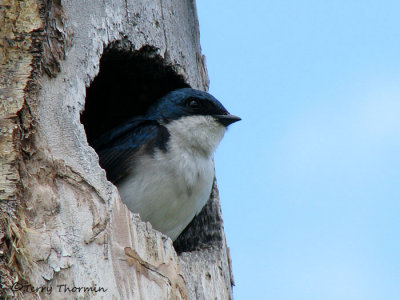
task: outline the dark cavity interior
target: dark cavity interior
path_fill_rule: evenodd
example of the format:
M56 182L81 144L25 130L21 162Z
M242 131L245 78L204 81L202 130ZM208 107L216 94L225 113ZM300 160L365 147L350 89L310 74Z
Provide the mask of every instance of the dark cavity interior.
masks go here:
M170 91L181 88L190 87L185 82L182 76L178 75L171 66L164 64L163 59L157 53L157 49L150 47L144 47L137 51L131 51L119 43L107 47L100 61L100 70L98 74L86 91L86 101L85 108L81 116L81 121L84 126L89 144L91 144L98 137L105 132L121 124L133 116L142 115L151 105L156 100Z

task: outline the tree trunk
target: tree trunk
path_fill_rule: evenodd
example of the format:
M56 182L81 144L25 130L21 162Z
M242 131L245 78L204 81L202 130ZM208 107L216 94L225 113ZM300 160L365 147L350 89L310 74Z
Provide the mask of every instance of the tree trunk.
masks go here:
M116 299L231 299L233 283L228 250L225 240L216 183L207 205L175 243L130 212L121 201L116 187L107 181L105 171L99 166L97 153L89 146L93 138L127 118L142 112L157 98L170 90L186 86L204 90L208 89L208 77L200 47L197 15L194 1L186 0L104 0L3 0L0 5L1 18L0 71L0 240L0 255L1 297L28 299L60 299L83 298Z

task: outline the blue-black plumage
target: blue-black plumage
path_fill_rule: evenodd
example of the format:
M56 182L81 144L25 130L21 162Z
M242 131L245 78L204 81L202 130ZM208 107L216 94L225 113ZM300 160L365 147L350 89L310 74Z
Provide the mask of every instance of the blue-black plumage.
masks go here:
M150 222L154 228L166 234L175 240L205 204L210 195L214 176L213 154L224 134L228 125L240 120L240 118L230 114L220 102L208 93L190 88L184 88L169 93L155 102L145 115L134 117L122 125L108 132L95 141L93 145L99 156L100 165L105 169L109 180L117 185L123 202L134 212L140 214L142 220Z

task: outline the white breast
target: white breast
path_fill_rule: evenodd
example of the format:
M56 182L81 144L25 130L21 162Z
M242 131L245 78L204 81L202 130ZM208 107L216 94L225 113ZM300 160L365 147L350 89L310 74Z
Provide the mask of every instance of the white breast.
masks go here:
M206 203L211 193L214 175L213 152L224 135L225 127L216 122L212 117L202 116L192 116L173 121L165 125L171 135L167 147L168 151L164 152L157 149L154 155L142 155L135 165L135 174L119 184L118 188L123 201L132 211L140 214L142 220L150 222L154 228L166 234L174 241Z

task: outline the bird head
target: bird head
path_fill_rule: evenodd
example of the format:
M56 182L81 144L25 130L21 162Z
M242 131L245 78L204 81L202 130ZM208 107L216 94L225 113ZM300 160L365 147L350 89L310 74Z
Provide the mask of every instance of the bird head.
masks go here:
M197 151L201 152L206 155L211 155L216 148L226 131L226 127L242 118L230 114L224 106L214 97L209 93L189 88L185 88L173 91L161 98L150 108L147 114L148 118L162 122L168 129L172 133L181 140L181 146Z
M230 114L222 104L213 96L206 92L189 88L185 88L173 91L158 100L150 109L146 115L151 118L168 121L176 120L183 117L192 116L211 116L222 125L227 126L242 119Z

